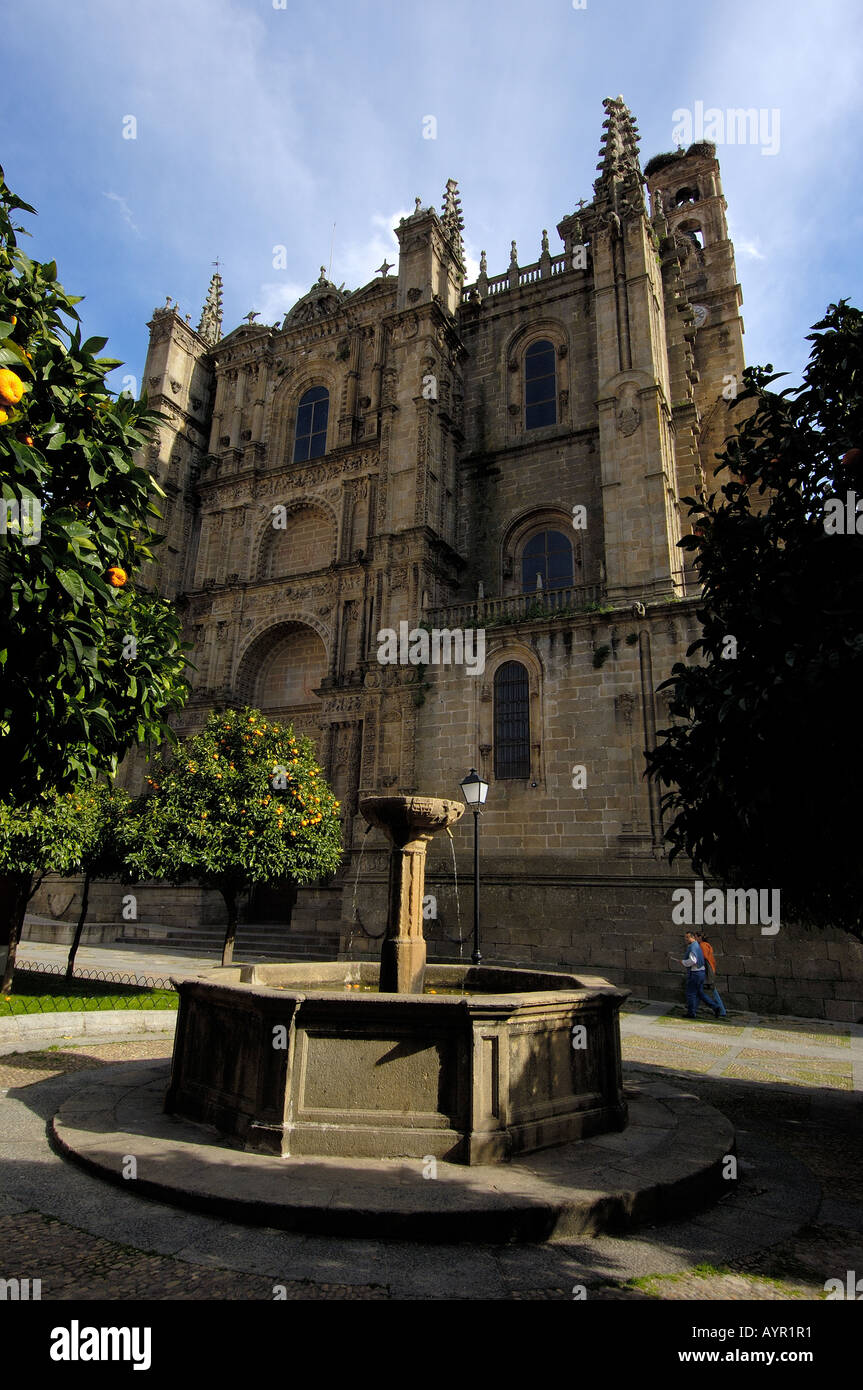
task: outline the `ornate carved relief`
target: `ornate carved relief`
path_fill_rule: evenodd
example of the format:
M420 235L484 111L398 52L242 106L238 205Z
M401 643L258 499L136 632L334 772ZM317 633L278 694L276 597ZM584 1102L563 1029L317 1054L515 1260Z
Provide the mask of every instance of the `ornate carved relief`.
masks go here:
M641 412L638 404L636 387L632 383L628 383L622 389L618 405L617 418L617 427L620 434L625 437L631 436L639 427L641 420Z
M634 695L629 692L622 692L615 697L615 710L616 716L626 724L631 724L632 722L636 700Z

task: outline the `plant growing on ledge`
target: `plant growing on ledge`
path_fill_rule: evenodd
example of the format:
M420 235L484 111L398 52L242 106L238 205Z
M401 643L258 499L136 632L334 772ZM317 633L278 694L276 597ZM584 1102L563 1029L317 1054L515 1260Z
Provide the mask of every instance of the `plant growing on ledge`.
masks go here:
M149 779L150 792L142 798L125 828L126 862L139 877L163 878L175 883L197 881L222 893L228 916L221 964L232 963L240 894L250 886L288 876L303 885L337 870L342 854L338 802L323 779L311 741L251 708L212 713L204 729L182 743L168 765L156 758Z

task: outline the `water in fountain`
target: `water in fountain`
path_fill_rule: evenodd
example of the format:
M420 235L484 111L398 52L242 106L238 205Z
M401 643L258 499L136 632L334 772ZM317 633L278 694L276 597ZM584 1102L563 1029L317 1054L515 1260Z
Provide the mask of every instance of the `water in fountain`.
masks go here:
M454 843L454 838L449 826L446 829L450 840L453 868L455 896L456 902L459 955L460 961L463 957L463 948L464 944L461 926L460 915L460 906L457 871L457 864Z

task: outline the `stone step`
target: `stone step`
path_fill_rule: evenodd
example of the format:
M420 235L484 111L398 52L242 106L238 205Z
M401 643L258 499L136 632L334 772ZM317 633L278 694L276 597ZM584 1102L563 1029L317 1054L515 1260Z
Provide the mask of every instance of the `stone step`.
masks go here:
M753 1164L765 1187L743 1183L741 1192L705 1215L705 1209L734 1192L737 1183L723 1179L727 1155L736 1152L734 1127L726 1117L700 1099L663 1082L647 1080L630 1090L627 1128L511 1158L510 1162L468 1166L437 1159L434 1182L422 1181L423 1161L359 1158L277 1157L215 1144L198 1126L163 1112L168 1061L126 1063L90 1072L53 1118L51 1129L58 1147L109 1182L124 1185L116 1154L141 1151L141 1134L147 1136L138 1172L148 1197L225 1220L338 1239L385 1239L430 1243L537 1244L562 1237L578 1240L608 1232L617 1239L641 1227L700 1215L713 1240L728 1240L735 1252L741 1248L741 1230L755 1229L754 1249L762 1249L766 1237L788 1239L819 1210L821 1191L798 1161L758 1148ZM791 1213L777 1206L777 1189Z

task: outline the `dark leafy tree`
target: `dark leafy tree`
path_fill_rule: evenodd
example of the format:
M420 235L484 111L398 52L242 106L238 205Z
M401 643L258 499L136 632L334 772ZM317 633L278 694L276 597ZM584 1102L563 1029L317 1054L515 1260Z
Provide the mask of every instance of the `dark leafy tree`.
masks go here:
M86 799L89 809L88 835L80 857L79 867L83 877L81 906L67 961L66 978L72 978L77 951L79 947L88 912L90 886L94 879L122 878L125 872L119 832L132 804L125 790L97 782L88 791Z
M0 945L0 992L8 993L12 987L15 959L28 902L46 874L84 875L84 896L67 972L70 976L86 915L90 878L120 874L121 866L116 854L114 831L130 800L125 793L101 784L85 783L66 793L52 792L29 803L0 802L0 907L8 928L8 937Z
M688 500L696 531L679 544L692 551L703 590L700 636L666 682L674 721L648 756L649 774L669 789L662 797L672 855L687 854L697 871L730 886L780 888L783 917L813 926L841 927L863 938L863 867L859 829L863 768L860 712L863 707L863 515L856 519L856 497L863 497L863 314L843 301L830 307L807 340L813 344L801 387L775 391L773 368L747 370L742 396L751 411L721 457L716 473L726 475L718 495Z

